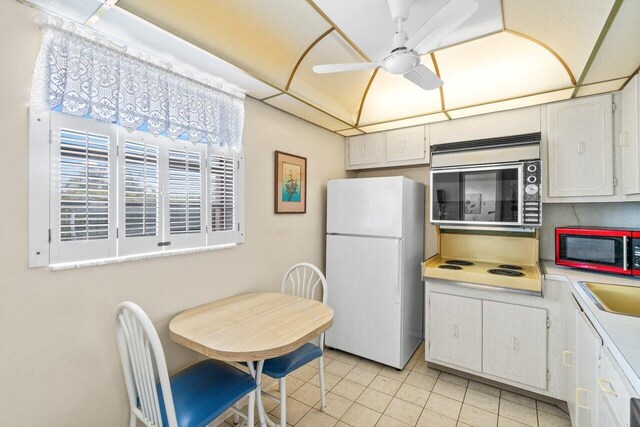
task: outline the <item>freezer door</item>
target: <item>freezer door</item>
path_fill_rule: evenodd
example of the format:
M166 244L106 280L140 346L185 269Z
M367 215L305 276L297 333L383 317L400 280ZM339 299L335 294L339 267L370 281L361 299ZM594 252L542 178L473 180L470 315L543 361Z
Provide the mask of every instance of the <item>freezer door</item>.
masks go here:
M403 187L403 177L384 177L382 178L343 179L328 181L327 209L327 233L391 237L402 237Z
M399 265L402 248L402 241L397 239L370 238L347 236L327 235L327 264L328 304L334 311L334 320L332 328L325 333L326 345L388 365L400 368L402 338L401 307L401 281Z

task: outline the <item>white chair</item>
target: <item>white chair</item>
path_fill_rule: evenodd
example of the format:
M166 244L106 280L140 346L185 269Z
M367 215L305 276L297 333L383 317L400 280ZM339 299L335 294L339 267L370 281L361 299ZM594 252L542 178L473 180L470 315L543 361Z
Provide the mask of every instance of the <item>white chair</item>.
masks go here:
M265 360L262 373L279 380L280 394L280 426L286 426L286 375L317 358L319 363L319 376L322 410L324 411L326 407L324 379L323 352L324 344L324 332L319 336L319 347L311 343L306 343L292 352L276 358ZM322 272L314 265L307 263L300 263L291 267L285 274L281 284L281 292L305 298L316 299L316 294L322 291L321 300L326 305L328 289L326 279Z
M163 348L153 324L143 310L136 304L128 301L120 304L116 311L116 324L118 344L130 406L130 427L135 427L138 419L147 427L197 427L206 426L229 409L247 421L248 425L253 427L256 383L253 377L226 363L209 359L198 363L170 377L168 373ZM232 406L248 394L248 408L247 415Z

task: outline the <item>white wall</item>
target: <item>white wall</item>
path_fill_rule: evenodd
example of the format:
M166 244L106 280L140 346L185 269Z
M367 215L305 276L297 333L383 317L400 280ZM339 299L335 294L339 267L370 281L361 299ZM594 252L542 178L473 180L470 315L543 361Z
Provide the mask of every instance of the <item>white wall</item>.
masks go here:
M327 178L345 178L343 138L252 99L247 99L245 132L246 160L246 242L238 248L55 272L45 268L27 269L27 211L28 181L27 112L34 62L40 46L40 32L33 22L36 11L18 2L5 0L0 2L0 127L3 136L0 143L0 314L0 425L15 426L29 425L66 426L84 425L105 426L125 425L128 420L126 394L116 348L113 313L118 302L129 299L139 303L148 313L159 331L167 355L170 371L175 371L195 360L195 354L170 341L167 329L170 318L186 308L238 293L256 290L276 290L286 267L301 260L324 265L325 191ZM308 186L307 215L273 215L274 149L308 157Z

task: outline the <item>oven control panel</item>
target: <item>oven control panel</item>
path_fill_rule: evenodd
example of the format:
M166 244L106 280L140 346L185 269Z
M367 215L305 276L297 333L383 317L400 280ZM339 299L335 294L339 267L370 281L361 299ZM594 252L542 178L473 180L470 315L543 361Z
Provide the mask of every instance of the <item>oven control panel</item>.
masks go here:
M634 232L631 241L631 250L632 252L631 257L632 267L634 274L640 276L640 232Z
M540 160L528 161L523 162L523 181L522 185L523 191L523 199L522 224L528 226L541 226L542 213L541 190L541 175Z

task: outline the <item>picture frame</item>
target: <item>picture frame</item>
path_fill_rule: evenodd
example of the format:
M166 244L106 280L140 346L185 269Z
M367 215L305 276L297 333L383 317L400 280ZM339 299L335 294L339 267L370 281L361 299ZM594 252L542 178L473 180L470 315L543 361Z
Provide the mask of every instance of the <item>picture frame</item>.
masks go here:
M277 214L302 214L306 213L307 186L307 158L279 151L275 151L274 212Z

